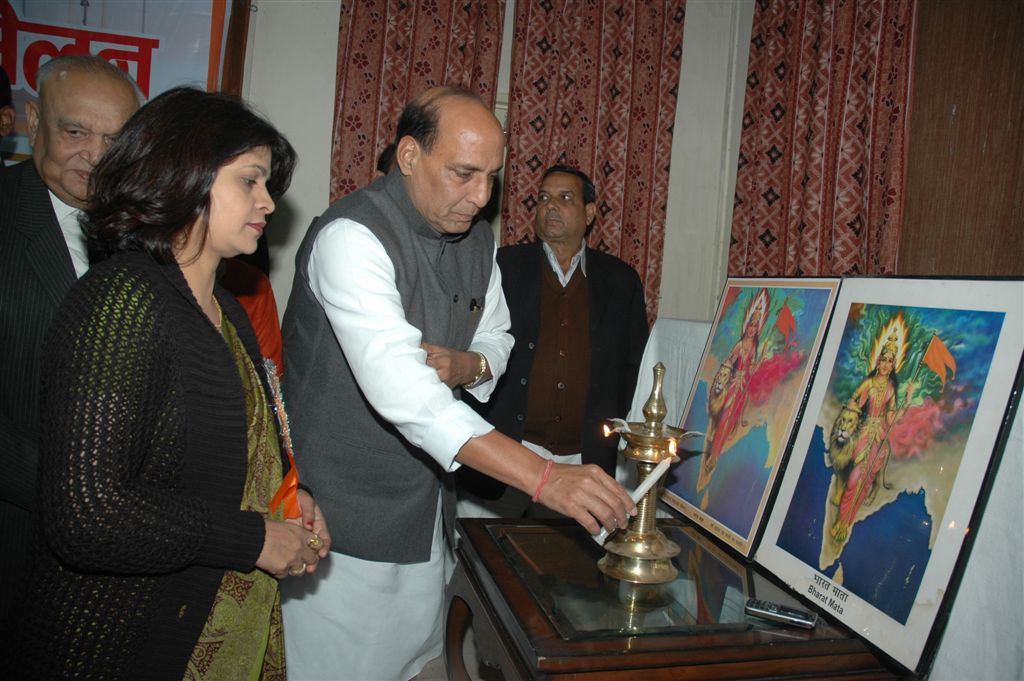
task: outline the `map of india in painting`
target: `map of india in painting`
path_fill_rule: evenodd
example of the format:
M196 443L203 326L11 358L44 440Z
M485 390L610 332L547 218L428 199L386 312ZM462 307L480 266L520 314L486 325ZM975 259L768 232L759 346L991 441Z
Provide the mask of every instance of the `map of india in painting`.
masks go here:
M820 412L803 417L815 419L815 429L777 542L780 547L904 625L912 609L960 464L969 453L965 449L1003 322L1004 313L855 304L850 309Z

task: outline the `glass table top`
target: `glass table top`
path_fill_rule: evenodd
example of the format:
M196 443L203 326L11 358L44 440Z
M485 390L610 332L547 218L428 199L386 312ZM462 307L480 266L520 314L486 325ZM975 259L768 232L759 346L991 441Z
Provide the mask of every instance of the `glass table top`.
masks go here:
M635 585L609 577L598 570L597 563L606 553L577 524L544 527L511 525L488 528L536 602L563 639L571 640L644 635L656 635L750 629L743 609L751 584L750 570L693 528L670 525L658 528L682 550L673 560L679 574L671 583L659 585Z

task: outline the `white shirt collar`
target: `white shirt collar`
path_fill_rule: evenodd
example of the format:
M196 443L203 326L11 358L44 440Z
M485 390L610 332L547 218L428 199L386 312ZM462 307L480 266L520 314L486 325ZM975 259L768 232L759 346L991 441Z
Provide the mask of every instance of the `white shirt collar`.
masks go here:
M567 272L563 272L559 264L557 256L548 244L542 241L542 247L547 257L547 260L552 270L556 275L563 288L568 285L577 267L579 267L584 277L587 275L586 268L586 242L582 240L579 251L572 257L569 268Z
M80 213L78 209L65 203L52 192L48 190L49 195L54 212L59 224L72 261L77 278L83 276L89 268L88 253L85 235L82 231L78 220Z

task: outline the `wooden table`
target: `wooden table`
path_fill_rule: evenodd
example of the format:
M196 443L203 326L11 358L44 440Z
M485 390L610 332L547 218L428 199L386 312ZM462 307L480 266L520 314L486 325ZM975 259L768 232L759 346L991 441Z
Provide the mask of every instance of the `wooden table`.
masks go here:
M768 599L809 610L760 572L759 566L738 559L683 520L661 519L658 527L682 548L675 562L680 577L668 585L637 587L608 578L595 567L603 552L575 522L461 519L457 569L447 589L445 657L450 680L469 678L461 652L464 634L472 622L480 658L499 668L505 679L719 679L888 679L899 678L865 643L847 630L822 619L813 631L778 625L745 616L742 609L747 597Z

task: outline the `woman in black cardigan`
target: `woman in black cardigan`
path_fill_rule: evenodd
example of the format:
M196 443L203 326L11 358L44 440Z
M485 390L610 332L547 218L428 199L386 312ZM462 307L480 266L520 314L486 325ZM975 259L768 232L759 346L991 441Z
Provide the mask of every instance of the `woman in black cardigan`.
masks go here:
M292 498L293 520L283 520L283 507L269 508L289 463L281 456L270 377L245 312L215 280L220 259L253 252L277 197L287 188L295 161L295 150L272 126L235 99L181 87L157 97L130 119L92 176L92 206L82 222L95 257L101 259L75 286L55 319L44 348L40 508L31 572L24 589L4 678L49 679L144 679L285 678L277 579L312 572L331 540L318 508L304 490Z

